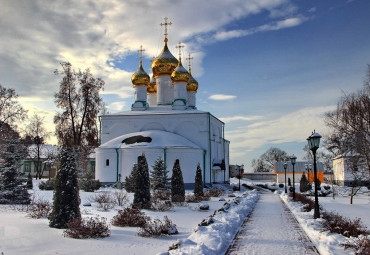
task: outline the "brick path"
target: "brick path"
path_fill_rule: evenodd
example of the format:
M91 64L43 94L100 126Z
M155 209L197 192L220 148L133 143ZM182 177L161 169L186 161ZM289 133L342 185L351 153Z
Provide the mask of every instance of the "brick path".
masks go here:
M226 254L232 255L249 254L247 255L260 254L268 255L271 254L293 255L304 254L319 254L317 250L286 205L281 201L280 197L270 192L262 192L261 196L253 211L246 221L244 222L233 243Z

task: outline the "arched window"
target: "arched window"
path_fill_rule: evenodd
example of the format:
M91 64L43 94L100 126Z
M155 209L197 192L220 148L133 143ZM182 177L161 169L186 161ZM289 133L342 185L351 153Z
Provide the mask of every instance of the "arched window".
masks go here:
M106 159L106 166L109 166L109 159Z

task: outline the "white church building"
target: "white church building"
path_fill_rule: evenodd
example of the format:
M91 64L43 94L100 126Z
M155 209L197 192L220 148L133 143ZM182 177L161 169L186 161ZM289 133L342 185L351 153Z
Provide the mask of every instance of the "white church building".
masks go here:
M175 58L168 49L167 28L167 19L165 25L165 35L163 51L153 61L151 67L153 73L152 80L142 67L142 54L139 67L132 77L132 81L135 92L135 98L131 110L112 114L103 115L99 117L100 123L100 138L101 144L96 150L96 178L103 183L113 183L122 180L131 173L133 167L137 162L137 157L144 153L148 162L149 170L153 166L156 159L160 158L164 160L167 167L169 178L172 174L172 168L176 159L179 159L184 181L187 188L191 188L194 184L197 165L201 165L204 184L210 186L215 183L229 183L229 141L225 139L224 134L225 124L209 112L198 110L196 106L196 95L198 88L198 82L192 77L190 63L188 72L182 65L181 56L181 45L177 46L180 50L179 59Z

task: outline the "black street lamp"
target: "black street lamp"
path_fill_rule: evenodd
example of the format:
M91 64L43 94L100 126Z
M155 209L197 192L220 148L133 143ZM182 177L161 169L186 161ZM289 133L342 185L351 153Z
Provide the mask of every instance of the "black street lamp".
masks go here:
M283 166L284 166L285 180L284 186L285 188L285 193L287 193L286 178L286 172L287 166L287 162L284 162Z
M309 147L313 154L314 162L314 173L315 193L315 198L314 215L314 219L320 218L320 214L319 207L318 199L317 172L316 156L316 152L319 147L320 143L320 139L322 136L314 131L311 136L310 135L307 139Z
M291 159L291 161L293 168L293 199L295 202L295 175L294 166L296 162L297 157L293 155L290 159Z

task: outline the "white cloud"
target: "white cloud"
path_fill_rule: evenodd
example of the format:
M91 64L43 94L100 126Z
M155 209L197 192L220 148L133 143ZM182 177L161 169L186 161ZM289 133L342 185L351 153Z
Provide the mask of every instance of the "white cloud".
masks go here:
M261 119L264 117L262 116L234 116L230 117L222 117L219 119L225 123L228 123L234 121L251 121Z
M216 95L212 95L208 97L209 99L214 100L231 100L237 97L234 95L230 95L218 94L214 94Z
M58 68L61 61L70 61L74 67L83 69L90 67L93 74L106 80L105 89L107 93L117 93L122 97L127 96L125 88L131 88L129 78L132 71L120 69L112 63L116 60L124 61L126 57L136 51L141 43L146 50L145 55L150 58L158 54L162 46L163 29L159 25L167 15L173 24L169 29L169 45L172 50L178 41L186 42L186 52L194 52L193 72L195 76L203 74L202 61L204 56L202 45L198 43L197 36L209 33L213 33L229 23L266 10L271 11L289 2L288 0L266 0L262 1L248 0L237 0L233 1L215 0L210 4L206 1L191 0L187 1L178 1L164 0L160 2L129 0L122 1L118 0L104 1L97 0L89 1L62 1L4 1L0 9L2 20L0 24L0 37L1 41L0 56L0 74L2 86L15 88L21 96L28 96L32 95L51 98L58 88L60 77L54 75L53 71Z
M286 18L286 19L273 22L246 30L238 30L222 31L215 33L214 38L214 39L219 40L227 40L229 39L241 37L254 34L260 32L272 31L297 26L301 24L307 20L309 18L307 18L303 16L297 16L299 17L290 18Z
M325 112L335 109L335 106L325 106L323 107L312 107L301 109L275 119L262 121L247 125L242 126L236 129L230 131L226 131L225 138L231 141L231 151L238 151L242 150L246 152L249 150L254 150L266 144L275 144L291 142L303 142L314 129L321 134L325 133L326 128L323 122L323 116Z
M126 104L125 102L115 102L113 103L112 103L108 105L107 106L109 112L117 112L122 111Z

